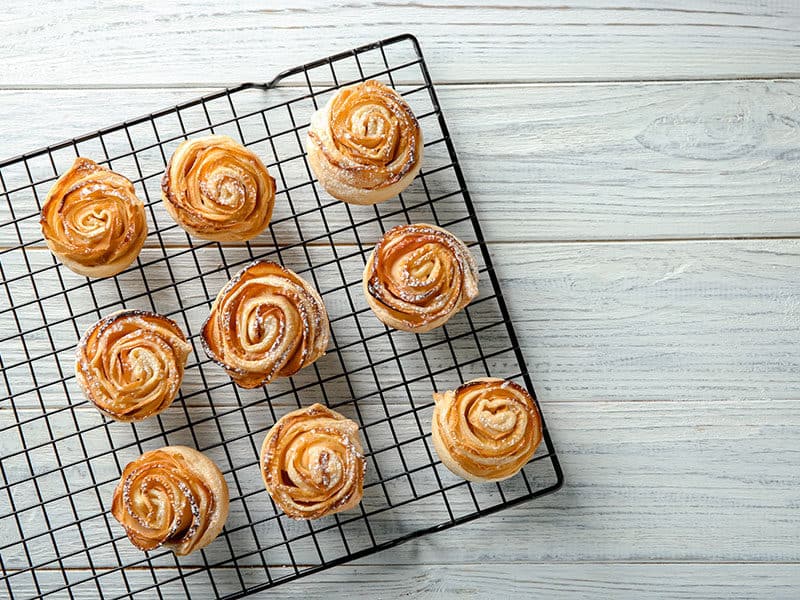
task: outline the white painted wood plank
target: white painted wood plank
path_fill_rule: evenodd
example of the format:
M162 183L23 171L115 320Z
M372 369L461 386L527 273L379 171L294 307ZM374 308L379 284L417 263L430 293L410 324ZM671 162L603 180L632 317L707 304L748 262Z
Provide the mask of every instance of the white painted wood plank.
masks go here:
M717 403L695 402L618 403L614 402L547 403L543 406L566 476L566 486L557 493L406 544L363 560L371 564L477 564L579 561L754 561L799 562L797 537L800 531L795 512L800 498L800 475L796 468L797 442L800 437L800 412L795 401L759 402L721 401ZM205 551L211 563L230 558L226 538L238 554L255 550L255 544L277 544L282 538L273 521L256 525L257 540L242 526L249 522L238 499L232 503L226 535ZM407 508L369 518L377 538L409 531L412 526L446 520L445 507L433 500L410 504ZM256 467L249 466L226 476L235 497L240 487L246 492L253 522L273 514ZM91 553L96 567L117 565L103 519L84 522L82 531L101 547ZM29 535L45 531L38 509L25 511L31 495L28 484L13 488L19 518ZM75 527L59 530L55 537L67 568L86 566L86 555L70 556L81 544ZM220 434L210 425L197 426L198 444L228 472L226 456L216 444ZM91 469L102 482L99 499L110 498L118 471L112 459L94 459ZM112 438L121 444L116 456L123 464L137 455L137 449L123 447L131 437L129 426L112 427ZM35 564L54 559L51 541L38 536L26 545ZM298 564L314 564L319 560L310 539L292 541L293 554ZM258 555L243 558L239 564L290 564L286 550L273 547L262 560ZM111 531L123 560L129 563L142 558L111 520ZM58 499L47 506L52 525L74 521L68 502ZM333 558L344 550L336 530L318 535L323 552ZM472 501L463 489L448 492L448 499L456 515L471 509ZM99 503L93 491L75 496L81 515L97 515ZM376 464L396 472L402 467L385 454L369 460L367 481L374 481ZM248 440L231 443L239 465L251 464L255 457ZM264 408L248 409L247 420L253 430L268 428L270 419ZM345 526L351 547L363 548L370 542L363 527ZM54 497L64 488L58 477L41 475L38 480L47 497ZM2 556L7 569L25 568L28 559L13 548ZM70 467L68 483L75 490L89 479L85 468ZM18 478L28 468L17 459L4 461L8 478ZM479 503L499 498L492 485L475 486ZM101 453L109 442L95 433L83 436L94 452ZM384 502L373 485L365 490L364 506L377 506ZM61 460L73 458L81 451L73 443L59 444ZM429 470L412 476L419 490L433 484ZM306 525L282 520L290 536L307 532ZM45 452L36 451L31 458L43 468L55 460ZM168 443L194 443L184 430L169 435ZM167 423L184 423L186 418L171 410L163 416ZM176 566L170 554L154 560L154 566ZM398 434L403 440L414 427L398 420ZM19 444L6 435L0 441L6 453ZM199 556L180 559L183 566L203 564ZM366 428L372 442L382 442L378 428ZM232 427L237 420L223 420L223 431L243 431ZM439 467L445 485L457 480ZM7 536L18 537L16 526L6 526ZM192 418L198 421L207 411L193 409ZM259 431L252 436L257 448L265 432ZM153 423L143 423L139 430L155 429ZM149 441L146 450L164 442ZM329 519L317 523L317 528L331 524ZM412 446L406 459L416 460ZM392 492L400 498L401 487L393 487ZM514 490L514 479L504 488ZM351 406L342 410L353 416ZM92 419L82 411L80 419Z
M591 600L611 597L621 600L639 600L644 597L660 600L682 600L702 598L706 600L730 600L760 598L791 600L795 599L798 582L798 566L794 564L604 564L584 563L520 565L494 562L488 565L447 565L385 566L345 565L284 585L273 591L254 596L254 598L268 598L276 595L288 599L325 598L345 595L355 599L422 597L443 600L470 598L480 599L545 597L556 600ZM195 584L190 577L187 583L193 600L214 598L213 589L208 585ZM82 584L74 589L75 597L81 600L98 597L95 584ZM152 584L150 573L132 571L127 575L131 586ZM171 584L162 589L163 598L185 598L186 592L180 584ZM42 585L64 585L60 574L48 572L37 575ZM33 583L26 581L20 592L21 598L35 594ZM91 572L69 573L70 582L90 578ZM176 576L176 571L159 573L165 580ZM258 571L245 571L246 578L253 578Z
M280 590L289 597L330 594L359 581L354 596L399 595L548 597L793 597L799 584L796 508L800 501L794 455L800 435L797 271L800 249L795 242L492 245L522 343L567 471L568 486L562 493L399 548ZM795 5L708 2L691 6L630 1L625 5L512 7L439 3L391 5L363 2L336 8L316 2L254 14L249 4L230 9L206 2L149 10L114 3L49 14L47 2L34 10L15 2L0 25L1 87L207 84L266 79L283 67L408 29L420 36L435 80L446 83L797 76L799 13ZM444 87L440 96L488 237L497 241L798 236L798 178L797 81L646 85ZM94 90L0 92L2 157L195 96L199 90ZM778 561L782 564L559 564L582 561ZM75 330L54 327L55 343L74 344ZM486 543L533 530L537 534L520 544ZM64 390L57 386L44 395L49 407L64 402ZM201 398L186 401L191 418L207 411ZM208 581L190 583L193 598L208 596ZM335 17L365 23L360 29L330 26ZM50 347L45 337L33 335L30 348L39 353ZM439 513L429 504L412 517L431 520ZM215 433L200 425L202 444L211 444ZM47 317L61 318L65 307L52 303ZM204 385L196 374L187 377L191 390ZM97 589L87 585L78 597L96 597ZM183 588L170 587L166 597L184 597ZM97 419L92 410L79 409L79 419ZM30 402L21 398L15 405L31 415ZM214 395L221 408L232 404L228 396ZM171 298L157 295L156 301L174 310ZM254 569L244 575L254 581L264 575ZM7 404L0 412L4 424L11 416ZM19 349L3 346L3 360ZM188 418L173 410L166 421ZM186 296L204 301L196 288ZM251 421L266 427L263 413ZM50 570L39 577L62 579ZM156 285L165 274L151 272ZM131 570L132 579L150 576Z
M755 400L800 399L800 327L797 270L800 265L800 242L789 240L743 242L520 244L492 244L491 251L521 344L540 396L545 400ZM81 314L75 327L67 318L65 299L52 269L37 276L35 293L29 278L10 283L13 300L19 304L39 293L48 325L33 303L16 310L26 328L36 330L25 338L40 381L61 378L52 359L48 331L59 354L60 373L71 374L74 345L81 332L97 319L92 292L107 313L122 307L117 287L111 279L78 288L84 280L61 268L71 305ZM175 316L194 335L207 315L208 302L228 279L216 250L199 251L200 269L208 272L205 291L196 281L197 267L190 256L175 248L169 263L187 313L182 316L163 260L147 267L147 280L154 298L151 305L139 271L128 272L120 280L127 307L155 310ZM335 318L352 312L336 268L329 265L313 270L331 315ZM350 284L363 335L374 335L384 330L367 309L359 287L362 256L352 255L345 261L345 282ZM350 369L366 365L367 354L358 342L361 333L348 321L333 323L339 345L356 342L342 354ZM499 321L497 310L489 301L470 307L470 314L479 326ZM8 368L13 393L17 394L33 386L27 366ZM18 336L3 345L3 360L9 367L26 359ZM204 381L190 368L185 389L194 403L203 402ZM311 278L303 250L283 252L283 263ZM390 355L385 336L367 345L371 360L385 360ZM56 384L41 391L47 405L63 404L65 391ZM325 375L342 371L337 353L330 353L319 365ZM391 337L401 352L417 348L414 338L397 331ZM46 249L28 252L35 269L53 263ZM311 260L319 264L332 261L332 251L322 246L310 249ZM206 384L219 385L226 381L224 373L206 364ZM376 386L372 372L366 368L352 377L368 390ZM226 249L228 262L243 265L250 257L243 249ZM463 314L447 325L452 336L466 332L468 323ZM380 364L378 376L400 382L394 363ZM487 352L505 341L490 330L481 335ZM25 273L25 265L3 262L8 278ZM455 349L474 357L474 340L463 338ZM430 351L445 364L452 359L445 344ZM7 312L0 322L9 335L19 330ZM491 364L498 370L508 369L513 360L503 354ZM418 358L410 355L408 372L425 372ZM441 330L423 337L425 343L443 342ZM32 393L15 399L27 407L38 401ZM479 363L465 369L465 374L481 375ZM157 260L156 250L145 250L145 262ZM80 397L71 378L67 383L69 393ZM338 395L341 379L331 383ZM203 354L197 344L194 361ZM273 384L272 389L283 389L287 384ZM301 383L314 374L298 376ZM484 278L483 295L489 289Z
M17 0L5 5L6 17L0 26L4 67L0 85L153 84L266 81L282 69L399 33L410 32L419 36L437 81L536 81L705 78L798 74L800 15L796 3L707 0L701 3L606 0L578 6L564 6L546 2L522 3L444 1L391 3L368 1L343 3L318 0L264 4L251 0L226 7L213 0L137 5L121 2L64 4L56 1L33 4Z
M795 81L551 86L446 87L440 91L441 101L487 239L504 241L800 236L800 123L800 82ZM9 157L198 96L209 90L125 90L0 91L2 154ZM154 149L139 153L140 168L149 177L138 192L156 200L164 157ZM256 110L296 92L282 90L268 93L250 92L239 99L242 110ZM425 178L430 190L446 193L456 187L448 170ZM28 189L13 195L17 216L33 214L36 209ZM460 196L442 200L435 206L443 219L459 217ZM317 205L310 188L291 193L296 211ZM443 146L429 147L425 163L428 170L447 163ZM332 229L350 223L341 206L325 211ZM409 206L425 200L422 184L417 180L404 196ZM251 119L243 121L245 139L258 139L263 123ZM166 243L187 243L183 232L174 226L161 235ZM39 235L37 220L32 218L21 224L26 242ZM132 178L139 174L132 159L114 162L114 166ZM17 176L4 172L7 187L26 184L27 176L20 168ZM284 194L279 194L275 219L286 218L291 213ZM1 227L0 245L18 244L14 229ZM295 239L290 222L275 230L280 242ZM301 170L288 169L289 186L308 176ZM263 142L254 148L270 162L272 150ZM353 208L356 219L373 215L372 208ZM66 167L75 154L65 150L56 157ZM383 213L400 209L396 199L380 206ZM296 140L283 138L289 144L282 155L296 154ZM152 143L152 131L139 129L142 144ZM157 207L162 230L173 222ZM91 156L96 145L84 144L80 151ZM53 176L48 162L39 177ZM130 151L126 141L111 151ZM424 112L422 95L411 96ZM46 195L49 183L38 188L40 196ZM162 133L169 137L171 130L165 120ZM178 141L167 143L167 156ZM333 202L321 191L324 201Z

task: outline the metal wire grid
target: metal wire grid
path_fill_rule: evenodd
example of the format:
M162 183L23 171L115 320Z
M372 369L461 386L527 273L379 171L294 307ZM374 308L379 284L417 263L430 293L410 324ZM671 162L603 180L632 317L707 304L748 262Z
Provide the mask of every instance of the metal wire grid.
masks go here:
M458 479L441 465L430 445L431 392L486 374L512 378L533 390L419 44L411 35L402 35L289 70L268 84L245 84L0 163L0 240L17 242L0 250L0 275L5 296L0 314L0 367L7 394L0 401L0 584L10 596L70 597L95 592L100 597L163 597L167 593L213 592L218 597L240 597L556 490L563 477L546 426L543 445L519 476L501 484L475 485ZM218 289L241 267L260 256L277 260L312 281L324 298L332 323L332 346L324 358L292 378L255 390L240 390L205 357L198 342L199 329ZM310 116L338 87L369 78L378 78L402 91L420 120L427 143L422 173L400 198L375 207L352 207L321 194L306 161L303 141ZM135 425L108 422L89 406L75 384L72 367L74 347L83 331L98 318L123 307L155 310L180 322L194 347L180 396L163 414ZM135 551L108 511L112 492L123 466L142 452L169 444L188 444L210 455L223 470L232 492L229 520L219 539L199 553L178 560L170 551ZM437 223L469 241L481 265L481 296L444 327L424 337L388 330L371 315L361 293L361 271L379 234L397 224L422 221ZM258 465L259 448L268 428L289 409L321 401L359 421L369 462L364 497L359 509L312 522L293 522L277 510L262 485ZM168 157L181 140L211 132L231 135L261 155L278 182L275 216L268 232L252 243L225 246L191 239L165 214L158 185ZM77 155L89 156L131 178L149 211L149 241L136 263L117 277L95 281L73 275L44 249L38 225L39 208L50 186Z

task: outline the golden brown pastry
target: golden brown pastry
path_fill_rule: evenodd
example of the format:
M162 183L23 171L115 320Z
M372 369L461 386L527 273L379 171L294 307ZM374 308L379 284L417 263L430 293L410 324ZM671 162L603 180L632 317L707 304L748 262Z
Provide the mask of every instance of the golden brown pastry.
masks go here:
M113 496L111 513L124 528L130 541L140 550L152 550L161 546L169 547L178 555L187 555L206 546L218 536L226 521L229 507L229 491L223 475L214 462L199 451L183 446L169 446L145 453L125 467Z
M540 416L533 400L526 390L514 382L495 378L479 378L465 383L455 390L432 395L435 402L432 425L432 440L437 453L445 466L458 476L471 481L482 482L500 481L515 475L532 457L542 438L542 432Z
M277 421L268 433L261 450L261 469L266 488L275 502L289 517L297 519L314 519L353 508L362 499L365 468L365 461L356 423L318 403L309 407L292 411Z
M306 145L310 165L323 188L332 196L349 203L365 205L381 202L402 192L411 182L419 171L423 154L422 131L410 107L396 91L377 81L370 80L342 88L312 117Z
M444 229L428 224L413 224L395 227L386 232L370 254L363 275L363 288L368 303L377 317L388 326L405 331L423 333L442 325L478 295L478 268L475 260L464 243Z
M160 413L171 404L181 385L186 361L191 348L179 326L167 317L146 311L124 310L112 314L102 319L85 332L77 348L75 370L77 381L87 398L103 413L113 419L121 421L138 421Z
M252 263L233 277L218 294L201 334L204 348L209 357L224 368L235 383L244 388L253 388L268 383L277 377L288 377L317 360L325 353L329 340L329 320L323 301L315 289L295 273L271 261L261 260Z
M249 240L263 231L270 223L275 197L275 182L260 159L252 152L231 138L219 134L184 141L176 150L170 160L162 181L162 194L167 211L189 234L202 239L224 242Z
M40 222L44 238L50 250L66 266L78 274L96 278L112 276L122 271L135 261L145 241L147 228L144 205L136 195L133 184L125 177L86 158L78 157L73 166L58 179L48 194L42 209Z

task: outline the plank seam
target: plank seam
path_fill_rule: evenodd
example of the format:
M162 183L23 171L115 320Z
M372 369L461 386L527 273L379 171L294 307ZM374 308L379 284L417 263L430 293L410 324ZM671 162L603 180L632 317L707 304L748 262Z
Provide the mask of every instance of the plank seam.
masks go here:
M649 79L640 78L600 79L585 78L579 79L519 79L459 81L455 80L433 81L437 87L515 87L524 86L537 87L560 86L592 86L638 84L719 83L749 81L795 81L800 79L800 72L732 76L708 76ZM82 90L179 89L194 90L212 88L217 89L240 85L240 80L226 82L179 82L163 83L155 82L136 84L101 83L38 85L24 84L0 84L0 91L29 91ZM305 89L302 85L276 84L275 88L290 89Z
M498 240L486 240L486 244L507 246L516 245L555 245L562 244L566 245L577 244L639 244L662 243L694 243L717 242L790 241L800 240L800 234L795 235L777 236L753 236L690 237L648 238L560 239ZM318 247L325 248L332 247L341 248L356 247L358 244L348 243L337 243L332 245L323 243L306 243L306 247ZM251 242L249 247L258 249L283 248L283 246L276 246L268 243L260 244ZM191 246L178 244L164 244L165 249L173 249L188 250ZM50 251L46 245L36 246L26 246L26 251ZM14 250L19 246L0 246L0 252ZM242 248L246 250L246 246L224 246L228 248ZM161 247L145 245L144 249Z
M568 566L609 565L617 566L624 565L635 566L639 565L648 566L656 565L667 566L686 566L690 565L709 566L778 565L791 566L800 565L800 560L779 561L771 560L738 560L716 561L688 560L659 560L655 559L634 561L628 560L592 560L578 561L574 560L564 561L555 560L549 561L515 561L493 562L492 565L499 566L536 565L547 566L551 565ZM424 565L413 563L394 562L382 563L369 563L365 564L354 562L344 566L350 566L360 569L366 568L375 569L390 567L450 567L486 565L485 561L463 562L455 563L428 563ZM176 571L177 567L158 566L154 565L143 567L136 566L126 567L126 571L139 571L150 572L151 568L158 571ZM74 572L78 573L91 570L89 568L75 567L67 567L63 569L53 568L39 568L35 572ZM251 569L264 569L260 564L237 567L228 565L212 567L220 570ZM293 568L291 564L276 563L265 565L271 568ZM5 573L12 575L24 569L7 569ZM298 563L296 567L301 568L313 567L313 564L304 565ZM97 567L97 570L112 569L117 566ZM181 567L194 568L197 565L181 565Z

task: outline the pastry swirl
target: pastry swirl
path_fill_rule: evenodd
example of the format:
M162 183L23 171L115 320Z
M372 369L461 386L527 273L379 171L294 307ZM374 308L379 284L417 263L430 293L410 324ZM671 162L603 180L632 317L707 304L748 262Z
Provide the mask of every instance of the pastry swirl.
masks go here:
M524 388L513 382L495 378L480 378L465 383L455 390L432 395L435 402L432 425L432 440L442 463L454 473L467 480L483 482L503 480L515 475L532 457L542 438L541 420L533 399Z
M306 145L310 165L323 188L333 197L354 204L375 204L398 194L410 184L420 169L423 152L423 139L419 124L408 104L395 90L375 80L370 80L342 88L312 118Z
M71 168L60 177L49 192L42 208L40 222L44 238L50 250L72 271L88 277L107 277L117 274L129 266L138 256L148 234L144 205L136 195L133 184L125 177L86 158L78 157Z
M261 469L266 488L277 505L290 517L297 519L314 519L353 508L362 499L365 468L365 461L356 423L319 403L309 407L293 411L278 420L268 433L261 450Z
M218 536L226 521L229 505L229 492L224 477L215 463L199 451L183 446L169 446L145 453L125 467L113 496L111 513L124 528L130 541L140 550L152 550L162 546L170 547L176 555L185 555L205 547Z
M77 348L75 372L77 380L87 398L103 413L113 419L121 421L138 421L160 413L170 405L177 394L183 378L184 368L191 346L177 324L164 316L144 311L125 310L114 313L102 319L85 332Z
M224 242L249 240L263 231L270 223L275 197L275 182L260 159L252 152L231 138L219 134L184 141L175 151L170 160L162 181L162 194L167 211L189 234L202 239Z
M363 273L363 288L368 303L377 317L387 325L401 330L422 333L442 325L478 295L478 268L475 260L464 243L444 229L428 224L400 225L387 231L372 251Z
M207 355L225 369L236 384L244 388L253 388L268 383L277 377L288 377L317 360L325 353L329 340L329 320L323 301L315 289L295 273L271 261L261 260L253 262L233 277L219 293L213 304L210 314L202 329L202 342Z

